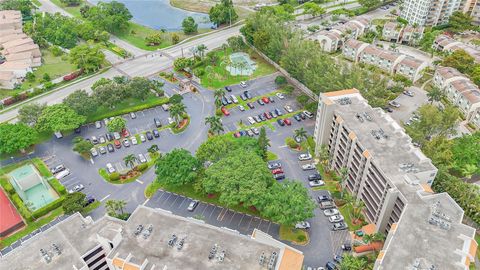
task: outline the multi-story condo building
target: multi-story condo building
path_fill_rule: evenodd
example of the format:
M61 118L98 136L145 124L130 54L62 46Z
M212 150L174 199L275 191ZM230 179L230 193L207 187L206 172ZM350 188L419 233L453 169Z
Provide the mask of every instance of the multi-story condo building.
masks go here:
M36 235L4 256L0 258L2 269L22 269L127 270L182 269L189 270L206 269L301 270L303 262L303 253L285 244L258 230L254 230L251 236L242 235L235 231L206 224L200 220L176 216L164 210L138 206L127 221L106 216L95 222L90 217L84 218L81 214L76 213L57 224Z
M480 89L464 75L454 68L448 67L439 67L435 72L433 81L435 86L443 90L446 97L456 106L457 106L464 115L467 121L480 128Z
M314 133L317 152L323 144L327 147L330 158L329 167L339 173L343 168L347 168L347 176L343 186L365 204L364 214L367 220L376 225L377 232L388 233L386 244L376 260L375 269L437 269L467 269L474 256L477 246L474 238L475 230L461 223L463 216L463 211L446 193L434 194L430 187L438 170L418 148L414 147L409 136L404 132L403 128L381 109L371 107L356 89L345 90L320 94L316 123Z
M414 27L409 25L405 26L397 22L387 22L384 26L382 32L382 38L387 41L392 42L412 45L417 44L423 35L424 27Z
M405 0L402 5L403 9L402 8L400 16L408 21L410 25L427 26L433 26L440 25L448 23L448 20L452 13L460 9L462 0L420 0L422 1L414 0Z
M462 42L456 40L446 35L440 35L435 38L433 45L432 44L433 48L442 51L449 53L453 52L457 50L464 50L464 51L475 59L476 63L480 63L480 51L477 49L469 45Z

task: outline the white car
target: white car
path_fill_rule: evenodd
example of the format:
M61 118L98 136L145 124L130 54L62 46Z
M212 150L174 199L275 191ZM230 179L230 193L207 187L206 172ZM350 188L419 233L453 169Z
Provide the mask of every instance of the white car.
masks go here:
M131 119L135 119L136 118L136 114L133 112L131 112L130 115Z
M168 119L168 123L171 124L175 123L174 119L170 117Z
M311 170L316 169L315 164L309 163L310 164L305 164L301 166L302 170Z
M279 99L283 99L286 97L282 94L284 93L276 93L276 95Z
M394 101L390 101L388 104L396 108L399 108L400 106L400 104L398 102Z
M90 151L92 156L94 157L98 156L98 150L97 152L96 148L92 148Z
M103 126L102 125L100 121L96 121L95 124L96 128L99 129Z
M310 226L309 222L305 221L301 221L303 222L298 222L295 226L296 229L309 229L310 227Z
M99 150L100 154L106 154L107 152L106 147L105 146L101 146L100 148L99 146Z
M305 110L305 111L302 112L309 118L313 118L314 115L310 112Z
M284 107L286 111L290 113L294 111L293 110L291 106L289 105L285 105Z
M84 185L82 184L78 184L76 185L71 189L67 192L70 193L78 192L84 189Z
M312 187L322 186L325 185L324 181L320 180L312 180L314 181L309 181L309 186Z
M137 155L139 156L139 161L142 163L146 163L147 161L144 155L142 154Z
M107 126L108 122L109 124L109 119L107 118L106 117L103 121L105 126Z
M327 209L323 211L324 215L327 216L332 216L337 215L339 214L339 210L335 208L330 208L332 209Z
M59 180L69 175L70 173L69 169L66 169L62 171L55 175L55 178Z
M329 217L329 221L332 223L340 222L344 220L344 217L342 215L338 214L336 215L334 215Z
M140 136L139 134L141 142L145 142L146 140L146 138L144 134L140 134Z
M303 153L305 154L300 154L298 158L300 161L310 160L312 157L309 153Z
M113 133L114 139L119 140L121 137L119 133L117 132L115 132Z
M133 145L137 145L138 143L138 142L135 136L131 136L130 139Z
M116 170L111 163L108 163L106 164L107 170L110 174L111 173L115 172Z
M245 111L245 110L244 106L240 105L238 107L240 111Z
M231 95L231 100L232 98L233 103L237 104L238 102L238 100L236 96L235 95Z
M249 123L253 125L254 124L257 122L252 118L254 117L249 117L247 118Z
M241 87L246 88L247 86L246 82L245 81L241 81L240 84Z
M102 144L106 143L106 141L104 137L102 136L100 136L99 139L99 143Z

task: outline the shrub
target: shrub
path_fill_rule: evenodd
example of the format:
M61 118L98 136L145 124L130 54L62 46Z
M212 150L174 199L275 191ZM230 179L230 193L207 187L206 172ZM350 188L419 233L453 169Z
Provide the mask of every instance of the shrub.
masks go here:
M218 108L217 110L216 108L215 114L216 116L220 116L220 118L223 114L220 108Z
M1 186L2 186L6 193L11 195L15 194L15 190L10 182L6 179L2 178L3 179L0 179Z
M283 85L287 83L287 81L286 77L282 76L277 76L275 79L275 83L278 85Z
M287 137L285 140L286 143L288 147L292 148L296 148L298 147L298 143L291 137Z
M306 239L305 235L298 235L297 237L297 241L302 242L306 240Z
M50 52L51 51L53 55L57 57L62 55L63 53L62 49L58 46L51 46L50 48Z
M120 174L118 172L114 172L110 174L109 177L110 181L118 181L120 178Z
M148 168L148 164L144 163L142 164L140 164L136 166L136 168L137 170L142 172Z
M49 183L56 192L61 195L66 195L67 193L67 191L63 184L60 183L57 179L53 178L54 179L49 180Z
M23 218L29 222L33 221L32 213L30 212L21 199L18 194L13 194L11 197L12 201Z
M294 90L294 87L291 85L289 85L284 88L284 92L287 94L292 94Z
M62 206L63 200L64 202L65 197L60 197L60 198L50 203L36 211L32 213L33 218L36 218L34 219L41 217L45 215L51 211Z

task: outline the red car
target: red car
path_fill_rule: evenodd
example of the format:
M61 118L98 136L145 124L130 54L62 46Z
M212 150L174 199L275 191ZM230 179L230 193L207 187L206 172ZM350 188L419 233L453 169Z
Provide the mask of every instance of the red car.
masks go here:
M266 104L268 104L270 101L268 97L262 97L262 101Z
M114 140L114 144L117 149L121 148L121 144L119 140Z
M273 170L272 169L272 174L280 174L284 173L283 169L282 168L278 168Z
M284 118L284 122L285 124L290 126L291 124L291 123L290 119L286 118L285 120Z
M239 132L237 132L232 135L236 138L239 138L241 136Z
M270 113L269 112L265 112L264 115L267 119L271 119L272 117Z
M129 137L130 135L129 131L127 129L123 129L121 133L122 136L125 137Z
M228 110L224 107L222 107L221 110L225 116L229 116L230 114Z

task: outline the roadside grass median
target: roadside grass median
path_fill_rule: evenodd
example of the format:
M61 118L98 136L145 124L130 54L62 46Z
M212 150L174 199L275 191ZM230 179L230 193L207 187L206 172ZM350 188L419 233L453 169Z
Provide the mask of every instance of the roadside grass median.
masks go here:
M280 225L279 234L280 239L283 240L288 241L294 244L299 245L304 245L308 244L309 240L309 236L307 232L306 231L301 229L297 229L292 226Z

